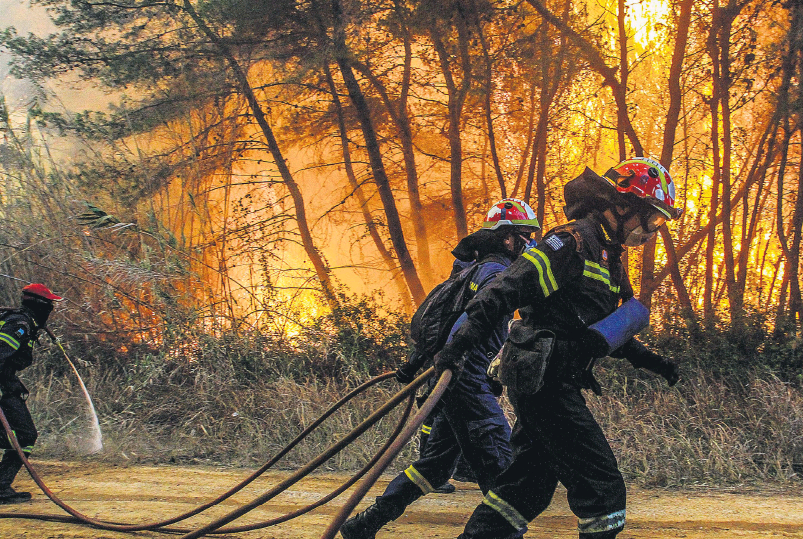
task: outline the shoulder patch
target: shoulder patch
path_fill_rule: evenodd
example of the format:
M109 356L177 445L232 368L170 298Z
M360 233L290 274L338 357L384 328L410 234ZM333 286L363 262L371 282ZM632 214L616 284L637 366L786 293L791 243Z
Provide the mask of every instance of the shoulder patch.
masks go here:
M551 235L544 240L544 243L550 247L553 251L557 251L564 247L565 245L561 239L556 235Z

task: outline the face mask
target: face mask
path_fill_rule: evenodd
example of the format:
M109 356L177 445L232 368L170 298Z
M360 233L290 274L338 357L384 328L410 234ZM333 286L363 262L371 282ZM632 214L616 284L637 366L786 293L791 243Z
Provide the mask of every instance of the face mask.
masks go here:
M639 225L627 235L623 244L624 246L631 247L638 247L643 245L651 239L655 234L655 232L646 232L643 227Z
M632 210L621 218L620 223L621 231L625 231L625 223L634 215L639 215L641 224L632 230L628 232L622 244L628 247L635 247L642 246L652 238L660 227L665 223L666 219L664 215L657 212L652 212L648 215L640 214L636 211Z
M36 323L40 327L44 327L54 307L53 303L45 300L31 299L27 299L23 298L22 305L30 310Z

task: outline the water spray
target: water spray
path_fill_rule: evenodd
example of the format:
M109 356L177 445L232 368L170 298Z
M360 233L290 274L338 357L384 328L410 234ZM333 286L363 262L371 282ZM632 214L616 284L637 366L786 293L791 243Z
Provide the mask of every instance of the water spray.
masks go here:
M80 374L66 352L60 341L50 329L46 327L44 329L53 341L55 342L77 378L82 391L86 399L91 420L92 436L87 447L89 454L93 454L99 452L103 449L102 436L97 415L92 400Z

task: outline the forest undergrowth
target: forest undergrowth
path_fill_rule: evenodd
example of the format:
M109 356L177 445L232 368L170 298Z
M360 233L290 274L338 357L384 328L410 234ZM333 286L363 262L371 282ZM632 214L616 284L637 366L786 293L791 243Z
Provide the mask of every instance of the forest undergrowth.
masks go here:
M67 352L76 361L94 401L103 434L104 450L86 457L83 440L89 433L85 400L59 349L41 339L38 361L22 375L31 392L29 404L41 435L34 458L91 459L121 463L174 463L257 467L268 460L347 391L375 375L391 370L405 355L406 326L401 316L378 315L363 304L347 316L325 318L293 338L257 333L213 335L173 333L172 343L121 348L118 343L89 343L63 336ZM602 396L585 393L590 408L606 432L627 480L644 487L685 487L799 483L803 471L803 389L797 376L800 350L790 344L769 347L769 337L756 334L753 346L744 338L737 348L725 330L709 329L703 348L677 336L678 328L663 325L665 331L646 336L661 351L681 362L681 382L671 389L657 375L634 369L624 360L604 359L595 371L604 389ZM368 390L332 417L278 464L279 469L297 469L353 428L401 387L392 379ZM401 407L320 468L325 471L354 471L364 464L389 436L401 414ZM405 466L417 454L415 440L396 459L395 470Z

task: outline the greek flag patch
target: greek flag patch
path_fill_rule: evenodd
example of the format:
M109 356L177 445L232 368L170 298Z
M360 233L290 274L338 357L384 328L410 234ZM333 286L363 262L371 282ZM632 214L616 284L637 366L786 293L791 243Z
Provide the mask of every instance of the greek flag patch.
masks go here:
M564 247L564 244L557 235L551 235L543 241L554 251L556 251Z

